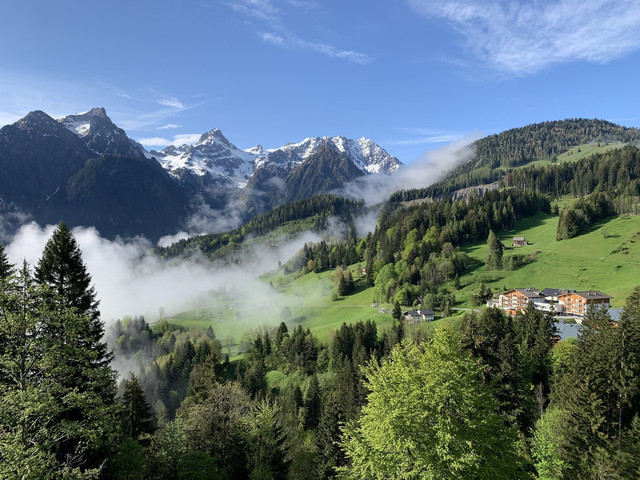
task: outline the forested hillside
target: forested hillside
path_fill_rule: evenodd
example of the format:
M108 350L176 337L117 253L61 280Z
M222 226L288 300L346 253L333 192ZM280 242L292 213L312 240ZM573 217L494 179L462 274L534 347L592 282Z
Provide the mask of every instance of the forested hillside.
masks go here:
M268 233L289 222L300 221L307 221L302 227L297 229L293 227L292 233L297 233L308 227L315 231L319 231L327 226L327 220L333 216L350 226L354 218L365 212L364 202L351 200L333 195L318 195L309 199L305 199L283 205L252 219L241 228L220 234L201 235L181 240L165 248L158 248L155 252L166 258L193 254L195 252L201 252L211 259L223 256L226 252L219 253L223 247L239 248L240 244L249 236L258 236Z
M10 479L82 479L269 478L273 479L450 478L599 478L604 470L610 478L635 478L640 467L640 318L640 286L633 291L615 328L605 310L589 311L578 340L557 343L552 317L530 307L513 318L494 308L466 315L458 328L442 328L431 336L425 329L396 320L391 327L380 332L373 321L344 324L323 343L300 325L258 328L246 336L247 347L242 358L230 362L213 330L187 331L163 321L151 328L143 319L126 319L110 328L116 361L137 365L138 373L122 379L116 395L115 378L101 336L103 331L90 282L74 239L62 225L47 245L33 278L26 264L17 272L0 249L0 435L0 475ZM50 273L60 269L74 273L63 278Z
M443 180L429 187L408 192L399 192L392 197L392 201L398 201L441 196L463 188L490 183L502 179L507 172L537 160L546 160L552 163L556 161L558 156L575 146L591 143L602 145L609 143L636 144L640 141L640 130L621 126L603 120L589 119L567 119L569 120L545 122L509 130L477 140L469 147L473 154L470 160L454 170Z
M632 289L616 322L605 309L589 309L577 338L560 341L553 316L530 307L513 316L483 305L492 293L480 282L471 300L476 307L447 325L407 322L402 311L410 307L436 309L447 317L459 303L460 279L476 269L501 274L537 260L535 256L506 251L499 239L524 219L554 219L549 241L562 246L608 216L638 214L640 202L640 148L629 146L569 163L542 164L502 170L506 175L496 189L454 200L448 196L404 203L400 194L385 204L374 231L358 239L352 221L365 212L364 204L328 195L284 205L234 231L186 240L157 252L168 258L200 252L212 259L230 253L251 237L302 225L319 229L333 216L347 224L344 238L308 244L268 280L275 295L289 282L332 269L335 291L330 301L345 308L365 308L342 301L369 291L375 301L368 320L346 323L320 336L291 311L306 306L302 294L294 297L301 305L281 309L279 321L250 328L237 340L218 334L216 324L188 329L163 317L152 325L142 317L124 318L103 330L94 291L74 238L63 224L55 231L35 269L11 265L0 247L0 444L0 477L32 479L319 479L408 478L563 479L638 478L640 463L640 286ZM469 245L485 245L486 257L470 254ZM616 242L636 242L636 232ZM117 386L114 366L123 373ZM416 199L425 192L405 192Z

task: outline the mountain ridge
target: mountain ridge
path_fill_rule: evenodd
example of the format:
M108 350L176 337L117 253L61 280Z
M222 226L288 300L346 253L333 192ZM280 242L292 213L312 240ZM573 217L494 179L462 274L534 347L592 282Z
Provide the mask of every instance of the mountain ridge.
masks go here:
M202 134L196 145L170 146L161 152L147 151L109 118L105 109L98 107L83 113L69 115L56 120L41 110L32 111L16 122L0 129L0 167L3 173L0 183L0 215L15 214L43 225L63 220L70 226L94 226L107 238L143 235L154 240L189 228L191 217L204 211L209 215L226 214L229 208L235 209L232 216L243 222L282 203L327 192L362 174L390 173L402 163L368 139L351 140L341 137L314 137L267 151L260 146L245 150L237 149L218 128ZM318 168L317 161L309 161L320 147L328 143L333 146L324 152L323 162L335 166ZM292 185L300 177L305 185ZM260 172L259 178L250 183L256 172ZM283 195L277 190L286 185Z

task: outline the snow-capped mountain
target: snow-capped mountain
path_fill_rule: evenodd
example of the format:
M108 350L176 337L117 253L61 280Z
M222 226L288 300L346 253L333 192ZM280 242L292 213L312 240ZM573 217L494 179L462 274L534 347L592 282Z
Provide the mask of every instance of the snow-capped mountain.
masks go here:
M232 211L229 218L238 224L223 223L231 229L254 216L287 202L339 190L354 179L369 174L389 174L400 167L400 161L368 139L351 140L344 137L316 137L268 150L259 145L250 149L240 149L227 140L220 130L215 129L203 134L195 145L170 146L159 152L148 152L110 120L104 108L94 108L86 112L55 119L41 111L31 112L14 124L1 127L0 133L0 215L32 219L43 225L64 220L69 226L92 225L107 237L143 235L155 239L194 224L208 224L206 220Z
M227 140L219 129L214 129L202 135L196 145L169 146L160 152L152 151L151 153L170 174L179 179L183 179L186 172L201 177L209 176L211 180L219 182L229 182L239 188L246 186L248 180L253 173L256 152L241 150Z
M80 137L90 150L99 155L106 153L116 153L120 155L133 156L140 157L145 155L145 150L140 144L130 139L124 130L116 126L107 115L104 108L94 108L84 113L70 115L57 121L63 125L70 131Z
M243 150L238 148L227 140L218 128L202 135L195 145L170 146L161 151L152 151L151 155L155 156L165 169L178 178L183 178L186 171L198 176L208 176L217 181L228 181L238 188L244 188L257 170L265 168L275 169L282 175L286 175L305 162L324 145L343 155L365 174L389 174L400 168L401 162L372 141L363 137L356 140L348 139L343 136L307 138L300 143L290 143L276 149L265 150L261 145Z
M278 149L270 151L257 160L256 169L271 163L286 164L292 168L299 165L319 150L323 143L339 152L352 162L365 174L389 174L395 171L400 167L401 163L397 158L389 154L371 140L364 137L356 140L349 139L343 136L329 137L309 137L299 143L289 143Z

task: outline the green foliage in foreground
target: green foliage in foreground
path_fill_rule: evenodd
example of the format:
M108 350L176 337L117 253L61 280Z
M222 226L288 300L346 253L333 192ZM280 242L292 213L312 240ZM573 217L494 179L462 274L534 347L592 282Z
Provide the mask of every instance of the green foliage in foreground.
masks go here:
M370 478L375 479L401 478L410 479L493 479L526 478L520 470L523 461L518 454L516 429L506 426L498 411L498 403L490 387L481 385L482 367L463 351L455 333L447 329L440 329L431 341L421 346L409 343L395 349L383 365L372 364L364 369L370 393L361 418L345 427L342 445L352 465L343 469L343 478L352 479Z

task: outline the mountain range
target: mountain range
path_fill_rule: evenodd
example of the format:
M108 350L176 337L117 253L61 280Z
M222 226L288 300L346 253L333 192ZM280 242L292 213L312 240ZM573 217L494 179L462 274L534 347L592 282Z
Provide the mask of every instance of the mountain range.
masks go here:
M4 221L0 233L8 234L27 218L43 225L64 221L70 226L93 226L107 238L143 235L153 240L186 227L190 218L200 210L225 213L234 208L239 223L282 204L336 189L361 176L376 174L389 175L403 164L369 139L352 140L341 136L308 138L298 143L289 143L280 148L267 150L260 145L242 151L226 139L220 130L214 129L202 135L195 145L169 146L161 151L147 151L112 122L103 108L94 108L85 113L72 115L56 120L40 110L31 112L15 123L0 129L0 213Z

